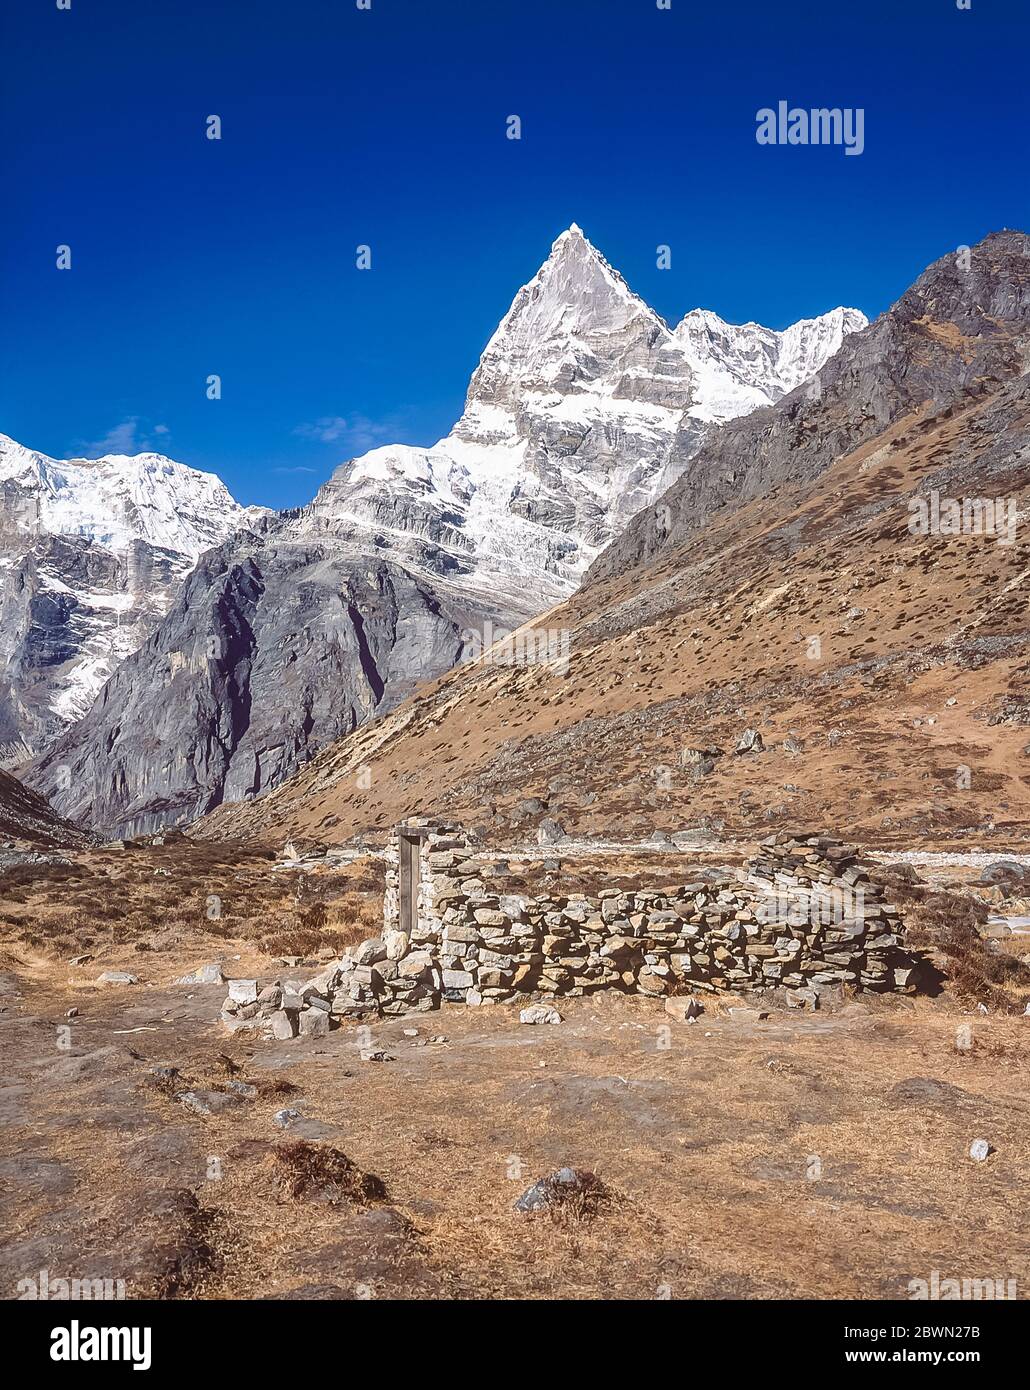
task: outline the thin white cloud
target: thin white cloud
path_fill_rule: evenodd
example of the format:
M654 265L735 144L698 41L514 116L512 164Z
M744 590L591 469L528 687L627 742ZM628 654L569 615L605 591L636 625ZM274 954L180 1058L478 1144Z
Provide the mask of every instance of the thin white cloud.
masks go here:
M398 423L392 419L374 421L363 415L354 415L349 417L328 416L296 426L293 431L294 435L324 443L338 443L343 440L344 447L352 454L362 453L383 443L398 439Z
M397 437L397 426L393 420L374 421L362 416L352 417L348 433L348 446L356 452L363 452L386 442L390 442Z
M139 432L139 417L134 416L127 418L115 426L99 439L85 444L82 448L84 457L98 457L109 454L120 454L131 455L141 452L141 440Z
M75 445L78 457L96 458L108 455L134 455L151 450L154 446L148 428L142 424L140 416L130 416L121 421L99 439ZM159 423L152 428L152 434L164 437L169 434L169 426Z
M292 432L296 435L326 443L333 442L341 437L349 428L347 419L337 416L322 417L315 422L298 425Z

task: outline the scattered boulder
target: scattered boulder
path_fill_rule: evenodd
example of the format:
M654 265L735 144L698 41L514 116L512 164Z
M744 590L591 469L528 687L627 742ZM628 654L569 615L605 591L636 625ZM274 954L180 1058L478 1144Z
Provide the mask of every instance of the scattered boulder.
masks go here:
M1015 861L1009 860L998 860L984 867L980 880L984 884L1021 884L1027 880L1027 871L1022 865Z
M741 754L764 751L764 744L761 733L756 729L748 728L743 731L734 748L735 754Z
M303 1116L290 1124L289 1129L290 1137L312 1141L332 1140L340 1136L341 1132L338 1126L333 1125L311 1118Z
M236 1093L205 1090L189 1090L177 1093L176 1098L190 1113L207 1116L220 1114L241 1104L241 1097Z
M987 1140L981 1138L973 1141L970 1147L969 1156L974 1160L978 1162L984 1162L993 1151L992 1147Z
M982 929L984 936L989 939L1003 939L1013 936L1012 930L1008 923L1003 921L988 921Z
M46 1075L61 1083L80 1082L108 1078L135 1069L136 1059L128 1048L111 1045L99 1048L89 1052L62 1056L52 1063L46 1058L41 1059Z
M669 833L659 830L655 830L651 835L646 842L649 845L670 852L678 850L678 847Z
M681 765L687 768L689 775L694 782L699 782L714 772L717 765L717 761L722 755L722 751L717 748L687 748L682 750L680 757Z
M886 876L912 884L920 884L925 882L914 865L901 861L884 864L879 871Z
M665 999L665 1011L676 1020L682 1022L689 1022L699 1017L702 1012L702 1006L693 996L673 996Z
M552 818L545 818L540 823L537 830L537 843L543 845L559 843L567 838L566 832L560 823Z
M135 975L128 972L118 971L104 971L96 980L97 985L135 985L139 983L139 978Z
M708 746L704 747L690 747L682 749L680 759L682 765L698 764L706 762L713 762L723 756L721 749L715 746Z
M569 1208L576 1215L593 1215L609 1196L603 1183L591 1172L569 1167L564 1167L531 1185L514 1203L514 1210L522 1215Z

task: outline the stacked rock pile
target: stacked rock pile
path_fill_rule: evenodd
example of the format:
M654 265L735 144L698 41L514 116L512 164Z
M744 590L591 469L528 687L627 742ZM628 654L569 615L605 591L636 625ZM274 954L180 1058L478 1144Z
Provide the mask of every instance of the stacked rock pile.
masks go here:
M285 1040L300 1035L315 1037L322 1036L329 1031L331 999L309 982L276 980L263 987L255 979L235 979L228 982L229 992L222 1006L222 1021L231 1032L259 1031L272 1038Z
M824 967L808 971L815 983L848 983L870 990L909 989L913 967L899 958L904 927L899 907L882 901L881 890L860 862L858 847L819 833L779 833L761 841L758 854L749 861L742 880L763 893L759 905L763 918L788 925L813 955L817 954Z

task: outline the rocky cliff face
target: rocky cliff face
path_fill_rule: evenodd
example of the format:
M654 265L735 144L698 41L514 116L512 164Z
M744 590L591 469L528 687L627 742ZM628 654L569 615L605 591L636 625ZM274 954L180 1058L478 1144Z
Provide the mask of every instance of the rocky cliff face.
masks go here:
M315 743L341 736L409 693L428 671L444 671L460 658L470 625L484 620L483 608L470 609L458 593L431 588L401 567L344 547L243 535L203 556L169 613L136 654L118 668L85 718L30 767L26 778L32 785L51 788L54 799L70 817L113 833L138 834L169 822L187 821L227 800L245 798L280 781L310 755Z
M0 766L11 766L39 749L86 712L108 676L160 620L198 556L256 514L239 506L218 479L155 454L58 461L27 449L0 434Z
M307 507L262 522L207 555L158 629L115 673L86 717L27 771L30 782L52 795L61 810L109 833L133 833L199 816L225 801L248 797L275 786L320 746L395 706L420 681L435 678L480 644L487 624L513 626L570 594L589 563L640 507L651 505L721 413L753 404L750 396L712 404L705 395L704 344L682 342L573 226L556 241L541 271L518 295L490 341L469 387L466 409L451 434L430 449L385 446L343 465ZM861 318L835 315L798 329L813 362ZM771 349L754 396L770 400L779 359ZM735 331L724 324L724 352L742 381L746 352L731 347ZM712 367L722 389L730 369Z

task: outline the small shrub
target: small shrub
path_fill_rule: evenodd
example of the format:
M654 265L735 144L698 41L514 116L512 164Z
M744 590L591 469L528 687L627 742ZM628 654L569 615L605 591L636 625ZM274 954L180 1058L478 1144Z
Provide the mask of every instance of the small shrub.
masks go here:
M294 1140L280 1145L272 1155L281 1194L284 1199L325 1201L334 1206L343 1200L362 1204L382 1200L386 1197L385 1185L379 1177L363 1172L343 1153L327 1145L316 1145L304 1140Z
M904 909L906 925L906 944L917 949L934 949L946 957L948 975L959 997L970 1004L982 1003L1000 1012L1021 1012L1025 1000L1018 1001L998 987L1030 985L1030 967L1000 950L980 932L990 916L987 906L979 900L965 894L935 890L894 875L884 875L891 895Z

